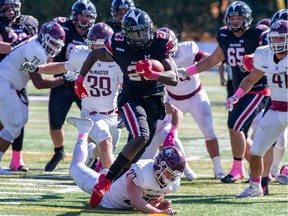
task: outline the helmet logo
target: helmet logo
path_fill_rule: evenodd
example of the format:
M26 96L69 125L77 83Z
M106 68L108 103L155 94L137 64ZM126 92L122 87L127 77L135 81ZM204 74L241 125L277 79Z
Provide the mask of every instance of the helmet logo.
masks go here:
M136 15L134 10L127 16L133 18L137 24L138 22L138 20L141 14L140 12L138 15Z

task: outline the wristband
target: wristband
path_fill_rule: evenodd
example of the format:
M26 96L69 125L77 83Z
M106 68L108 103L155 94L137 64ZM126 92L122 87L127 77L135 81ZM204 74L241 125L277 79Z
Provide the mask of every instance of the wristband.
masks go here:
M78 75L77 80L77 82L82 83L84 82L84 79L85 77L81 75Z
M244 90L242 88L238 88L234 95L235 97L236 95L239 100L242 96L243 97L244 94Z
M191 76L198 73L198 67L197 69L196 65L192 65L186 68L187 72L187 75L190 76Z
M177 127L174 125L173 124L170 130L171 133L175 134L177 130Z

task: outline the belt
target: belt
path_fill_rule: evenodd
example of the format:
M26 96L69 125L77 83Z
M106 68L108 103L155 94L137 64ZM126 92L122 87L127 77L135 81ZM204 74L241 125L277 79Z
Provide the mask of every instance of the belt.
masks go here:
M90 115L94 115L98 114L109 115L113 113L114 112L116 111L114 109L106 112L100 112L94 111L90 112Z
M202 89L202 85L201 83L197 89L196 89L191 93L187 95L180 95L182 96L178 95L175 95L168 91L167 91L169 96L173 99L176 100L184 100L188 99L192 97Z

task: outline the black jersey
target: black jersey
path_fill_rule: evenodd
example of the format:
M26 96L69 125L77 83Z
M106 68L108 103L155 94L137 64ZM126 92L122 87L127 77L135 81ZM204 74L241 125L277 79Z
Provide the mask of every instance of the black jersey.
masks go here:
M107 50L112 56L114 60L120 67L124 75L123 78L123 88L122 93L138 97L153 96L160 95L164 95L164 85L158 81L150 80L146 79L135 71L136 64L139 60L143 60L147 58L151 59L155 59L160 61L168 57L169 53L173 47L171 47L171 43L170 39L165 33L165 37L159 32L154 32L154 38L149 47L145 49L141 50L134 50L127 44L126 40L126 36L122 33L115 33L109 38L105 42L105 46Z
M64 29L66 34L65 44L61 51L54 59L55 62L63 62L68 60L71 50L77 45L86 45L85 41L88 31L85 35L81 36L78 33L75 28L75 25L73 24L71 19L68 19L64 17L56 17L58 18L54 18L53 20L60 24Z
M237 89L244 78L249 75L249 72L242 72L241 69L242 64L241 62L244 55L251 54L255 52L256 48L262 45L263 33L266 30L261 26L255 26L257 27L252 27L245 32L242 36L236 37L231 31L224 27L219 30L217 34L217 38L219 45L223 51L225 57L225 61L231 66L233 77L233 83L234 89ZM251 90L256 91L262 90L267 87L267 81L266 76L264 76L256 83L255 83Z
M121 32L122 31L121 26L119 26L117 22L111 21L106 21L108 22L104 22L111 27L115 33L117 32Z
M3 39L3 42L12 43L18 42L24 39L29 35L30 35L29 31L26 26L17 22L13 23L6 20L0 20L0 33ZM8 54L0 54L0 61L5 58L5 56Z

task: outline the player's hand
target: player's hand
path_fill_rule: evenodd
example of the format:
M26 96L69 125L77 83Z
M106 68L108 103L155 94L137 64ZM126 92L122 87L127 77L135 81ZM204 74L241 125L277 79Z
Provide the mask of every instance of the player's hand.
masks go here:
M32 73L37 72L38 70L38 66L30 62L24 62L21 66L20 70L25 72Z
M251 72L254 68L253 61L254 57L253 53L252 55L246 55L242 58L242 62L243 68L244 68L246 72Z
M180 78L185 79L188 77L187 70L185 67L179 67L181 68L177 68L178 73Z
M88 94L85 86L84 85L84 77L80 75L78 75L77 79L75 81L75 86L74 88L75 92L80 99L82 99L88 96Z
M165 213L169 215L174 215L178 213L176 212L170 207L168 208L167 208L161 211L161 213Z
M79 72L77 71L69 71L67 72L62 75L65 82L74 82L77 78L79 74Z
M157 80L159 77L160 75L161 74L152 70L152 62L148 59L144 59L146 60L139 60L136 65L136 73L137 73L143 76L144 77L154 80Z
M159 204L157 207L158 209L163 210L168 209L166 208L171 208L172 206L172 201L170 200L165 200L160 203Z
M239 100L237 96L234 95L232 96L231 97L227 99L226 104L226 108L228 111L232 111L234 107L234 106Z

